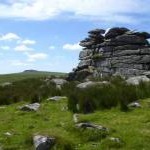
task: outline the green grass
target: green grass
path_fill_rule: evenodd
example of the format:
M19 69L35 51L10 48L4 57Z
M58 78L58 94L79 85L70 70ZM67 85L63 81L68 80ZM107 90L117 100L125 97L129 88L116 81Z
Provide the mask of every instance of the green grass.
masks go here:
M0 145L2 145L4 150L33 150L32 136L35 134L39 134L52 136L57 137L59 145L56 149L61 150L65 150L73 148L80 150L117 150L117 144L111 144L107 137L117 137L121 138L124 143L122 147L119 148L122 150L149 150L150 148L150 99L145 100L141 101L142 105L142 108L132 110L128 112L121 112L118 108L114 108L109 110L97 111L93 113L85 115L84 113L79 116L80 121L86 120L94 123L102 125L110 129L110 135L103 139L97 140L88 140L87 136L91 137L98 136L92 132L90 136L84 131L79 131L75 129L74 124L72 118L72 113L66 110L63 112L62 108L67 105L67 101L65 100L58 102L43 102L38 112L22 112L16 108L24 103L19 103L10 105L5 108L0 108ZM13 134L9 137L3 134L7 131Z
M39 71L37 72L24 72L18 73L8 74L0 75L0 83L9 82L13 82L29 78L38 78L50 76L59 76L63 77L67 74L65 73L50 72L43 72Z

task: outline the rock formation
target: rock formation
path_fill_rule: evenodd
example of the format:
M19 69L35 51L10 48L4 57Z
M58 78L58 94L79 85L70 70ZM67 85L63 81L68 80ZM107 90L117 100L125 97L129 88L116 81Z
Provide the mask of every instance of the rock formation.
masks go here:
M69 80L73 80L84 79L89 76L98 77L102 77L114 75L120 75L128 78L129 77L142 75L145 71L146 72L150 70L150 43L146 40L150 38L150 34L146 32L142 32L132 31L126 28L122 28L116 27L106 30L106 31L102 29L96 29L88 32L88 38L86 38L80 42L80 46L84 47L83 48L79 55L79 59L80 61L77 67L78 68L73 69L73 72L70 73L68 78Z

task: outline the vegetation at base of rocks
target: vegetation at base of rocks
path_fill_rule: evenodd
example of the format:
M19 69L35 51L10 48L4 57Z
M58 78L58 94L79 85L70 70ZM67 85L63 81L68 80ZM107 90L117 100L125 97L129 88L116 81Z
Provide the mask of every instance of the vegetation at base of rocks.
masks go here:
M148 98L150 97L150 82L140 82L140 84L138 85L130 85L125 82L125 80L120 77L114 77L109 79L110 84L105 84L101 86L100 85L96 86L88 87L84 89L80 89L76 88L75 84L72 84L66 94L67 94L68 98L69 98L68 102L68 106L70 110L74 112L87 113L93 112L96 110L110 109L110 108L119 106L122 111L128 111L128 107L127 107L129 103L139 100L139 99Z
M85 89L77 89L76 87L73 89L69 89L72 91L68 92L68 96L69 100L68 101L68 108L74 112L87 113L93 112L96 110L110 109L113 107L121 106L120 107L120 109L124 111L127 111L128 109L127 105L132 102L138 100L137 94L135 86L131 85L128 85L124 83L119 83L121 84L110 84L106 85L89 87Z
M6 105L18 102L25 101L32 103L37 102L41 102L52 96L67 96L68 98L68 108L73 112L88 113L96 111L94 110L99 110L110 109L114 107L119 107L123 111L127 111L128 109L127 105L132 102L141 99L150 97L150 83L148 82L142 82L138 85L130 85L125 82L126 81L119 77L112 77L114 78L109 78L109 84L105 84L96 86L89 87L84 89L80 89L75 86L81 82L75 81L77 82L69 82L63 85L61 89L58 89L55 84L56 83L51 82L51 79L41 78L26 79L19 81L13 82L12 85L4 86L0 86L0 105Z

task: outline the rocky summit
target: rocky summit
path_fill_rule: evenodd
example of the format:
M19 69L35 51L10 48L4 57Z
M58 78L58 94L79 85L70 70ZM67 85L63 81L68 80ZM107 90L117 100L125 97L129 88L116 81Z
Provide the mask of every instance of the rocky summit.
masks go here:
M80 42L80 46L84 47L83 48L79 55L79 59L80 61L77 67L78 68L73 69L73 72L70 73L68 77L69 80L73 80L84 79L90 76L93 77L103 77L115 75L120 75L127 78L130 77L142 75L146 72L150 70L150 44L148 41L149 37L150 39L150 34L146 32L138 32L134 30L133 31L126 28L121 27L114 27L116 28L111 28L106 30L100 29L96 29L88 32L88 37L81 41Z

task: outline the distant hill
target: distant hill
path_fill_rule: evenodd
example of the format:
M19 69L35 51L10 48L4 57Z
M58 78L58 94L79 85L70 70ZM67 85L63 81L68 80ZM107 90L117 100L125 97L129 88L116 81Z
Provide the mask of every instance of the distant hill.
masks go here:
M12 82L25 79L28 78L37 78L51 76L64 77L68 74L67 73L53 72L40 71L34 70L26 70L20 73L18 73L6 74L0 75L0 83L8 82Z
M24 70L23 73L32 73L41 72L36 70L30 69L32 70Z

